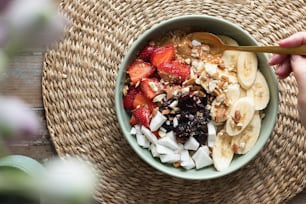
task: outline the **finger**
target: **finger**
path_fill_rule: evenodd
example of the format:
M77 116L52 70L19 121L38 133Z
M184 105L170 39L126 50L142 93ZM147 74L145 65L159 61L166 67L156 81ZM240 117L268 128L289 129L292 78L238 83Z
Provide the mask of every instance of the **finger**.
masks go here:
M268 64L271 65L281 64L285 59L289 59L289 56L287 55L275 54L269 59Z
M289 76L289 75L292 71L290 60L290 58L286 58L286 60L279 65L275 72L278 76L279 79L283 79Z
M280 46L285 47L294 47L299 46L305 44L306 44L306 32L300 32L296 33L287 38L280 41L279 44Z
M306 95L306 57L304 57L300 55L292 55L290 59L291 60L291 64L292 70L297 81L299 92L300 93L304 95Z

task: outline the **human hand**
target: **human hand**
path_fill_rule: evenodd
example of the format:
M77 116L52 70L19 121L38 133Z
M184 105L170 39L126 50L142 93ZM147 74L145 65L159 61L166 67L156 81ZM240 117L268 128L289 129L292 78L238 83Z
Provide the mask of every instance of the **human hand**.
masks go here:
M270 65L278 65L278 66L275 72L278 75L279 79L283 79L289 76L290 73L293 72L297 82L299 92L298 95L298 109L301 121L303 126L306 127L306 56L298 55L288 55L274 54L270 59L268 63ZM306 44L306 32L298 32L285 39L281 40L278 44L282 47L287 47L287 48L300 46L301 45Z

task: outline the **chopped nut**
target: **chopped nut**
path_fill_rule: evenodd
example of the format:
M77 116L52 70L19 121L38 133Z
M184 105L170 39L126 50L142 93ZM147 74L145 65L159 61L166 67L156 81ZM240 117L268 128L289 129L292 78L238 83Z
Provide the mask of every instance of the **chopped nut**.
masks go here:
M223 101L223 102L226 106L230 106L231 104L230 103L230 99L226 97Z
M225 82L229 82L229 78L227 76L223 75L221 76L221 80Z
M238 124L241 118L241 114L240 111L236 110L234 114L233 122L234 121L237 125Z
M187 80L185 80L182 84L183 86L187 86L191 85L195 83L195 78L191 78Z
M159 129L158 134L160 137L164 137L166 134L167 133L161 130L160 131Z
M207 45L202 45L201 48L202 50L209 53L210 51L210 47Z
M126 84L123 88L123 92L122 90L124 96L126 96L128 92L128 88L129 89L127 85Z
M225 81L221 81L216 85L221 89L225 83Z
M180 167L181 163L179 162L175 162L174 161L173 166L176 168Z
M215 88L213 91L214 94L218 96L221 95L221 91Z
M166 115L170 113L170 110L168 109L164 109L161 113L164 115Z
M223 62L219 62L218 67L219 68L223 70L225 69L225 66L223 60L221 61Z
M189 65L190 65L191 61L190 58L186 58L188 59L185 59L185 63Z
M234 152L234 153L238 153L239 147L239 145L235 143L234 143L232 147Z
M155 107L152 111L152 117L154 117L158 111L159 110L157 106L156 109Z
M226 95L223 93L222 93L216 97L216 102L222 104L220 103L224 103L225 98L226 100Z

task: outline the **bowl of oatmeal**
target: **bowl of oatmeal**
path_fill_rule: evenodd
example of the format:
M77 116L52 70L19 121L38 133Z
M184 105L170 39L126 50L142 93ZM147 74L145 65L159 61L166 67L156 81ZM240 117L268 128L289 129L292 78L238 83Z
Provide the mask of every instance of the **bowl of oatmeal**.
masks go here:
M194 37L206 32L217 35L225 43L231 45L258 45L255 39L248 33L237 25L219 18L208 16L196 16L192 15L172 18L152 27L137 39L126 54L119 68L115 91L115 102L117 118L124 136L135 151L143 160L158 170L170 175L180 178L198 180L211 179L223 176L241 168L255 157L264 146L272 132L276 119L278 105L278 94L277 81L272 68L267 65L268 57L264 54L234 51L226 51L215 55L212 46Z

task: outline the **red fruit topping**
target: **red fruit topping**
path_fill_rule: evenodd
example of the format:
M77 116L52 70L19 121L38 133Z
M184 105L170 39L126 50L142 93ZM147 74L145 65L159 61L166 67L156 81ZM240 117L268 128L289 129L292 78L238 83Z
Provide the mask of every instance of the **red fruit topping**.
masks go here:
M177 61L173 61L171 62L166 62L159 65L157 69L158 71L159 76L164 80L171 83L181 83L187 79L189 77L190 73L190 66L179 62Z
M145 62L141 60L136 60L133 64L128 67L127 72L128 73L133 84L135 84L143 78L149 77L155 70L153 66L149 63Z
M175 55L174 45L169 45L168 46L160 47L155 49L153 52L151 59L151 63L156 67L162 63L169 62L173 60Z
M151 111L146 107L139 107L133 110L132 111L133 116L134 116L139 124L143 125L148 128L150 123Z
M155 106L152 101L145 96L142 92L138 92L140 93L137 93L133 102L133 108L142 107L147 107L151 112L155 107Z
M129 88L127 94L124 96L123 103L125 109L129 109L129 110L133 109L133 104L135 97L139 91L133 86L132 86L130 87Z
M152 54L153 54L153 51L157 48L153 46L147 46L143 48L139 54L138 58L139 58L147 62L150 62Z
M147 98L152 99L157 95L159 94L163 91L164 87L158 80L159 79L153 78L149 78L141 81L140 88L141 90Z
M135 115L132 115L129 122L131 126L133 126L137 124L137 119L133 116Z

